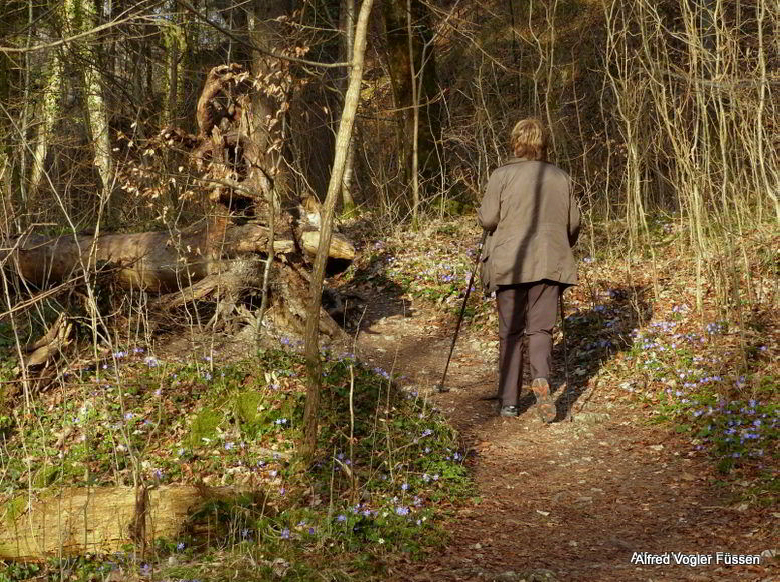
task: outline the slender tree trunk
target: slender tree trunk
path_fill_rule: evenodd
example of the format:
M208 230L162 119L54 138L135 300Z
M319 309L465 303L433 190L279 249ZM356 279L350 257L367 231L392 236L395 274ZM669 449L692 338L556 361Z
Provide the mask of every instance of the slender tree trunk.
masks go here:
M351 191L351 186L354 172L355 150L355 136L353 131L350 139L342 184L342 205L344 213L348 214L353 212L355 207L354 198ZM344 61L349 61L354 50L355 0L342 0L341 9L343 36L344 41L343 46ZM345 96L348 85L349 69L347 68L342 93Z
M430 16L427 6L419 0L387 0L384 5L384 14L388 51L388 61L393 91L394 103L399 120L398 146L404 184L410 186L414 198L414 157L418 160L418 174L424 182L418 186L422 200L426 184L437 176L441 170L436 152L436 140L439 134L439 107L437 97L438 87L432 41L433 35L429 24ZM414 140L416 119L417 131ZM414 156L415 146L418 152Z
M767 134L767 129L764 123L764 115L767 104L767 88L769 84L769 79L767 61L767 53L771 53L765 45L766 41L763 31L767 9L762 1L756 8L756 15L758 35L758 67L760 83L758 85L758 106L755 121L755 139L757 146L759 160L765 160L764 143L771 143ZM761 182L765 190L772 200L774 205L776 221L780 224L780 200L777 193L777 181L770 178L764 163L760 163L759 168ZM776 35L775 42L780 45Z
M108 114L101 83L101 75L98 65L99 52L94 42L91 48L82 46L80 50L81 55L87 62L83 71L83 81L87 121L94 150L94 159L100 178L104 203L107 201L113 187L113 162L111 154ZM89 0L64 0L64 7L66 30L71 34L87 31L98 23L94 3Z
M53 54L44 90L43 101L40 118L38 122L37 142L33 154L29 193L34 197L40 186L45 169L45 162L53 129L59 113L59 100L62 87L62 63L56 50Z
M111 154L111 148L107 107L102 93L101 80L101 74L95 66L88 66L85 72L85 87L87 94L87 111L91 136L95 153L95 164L98 168L102 189L102 195L107 202L109 198L113 187L113 162Z
M411 92L412 124L411 157L411 184L413 205L412 206L412 224L416 229L419 225L419 207L420 203L419 180L419 136L420 114L420 100L416 73L412 21L411 0L407 0L407 35L409 59L409 69Z
M31 112L32 94L31 90L32 82L32 64L29 52L24 52L24 99L20 124L20 135L21 139L19 161L20 159L19 180L19 192L23 211L26 211L28 196L28 165L30 146L28 139ZM33 5L33 1L29 0L28 5L28 19L27 48L31 47L35 28L34 24Z
M302 453L304 458L311 459L316 451L319 408L322 377L322 364L320 360L318 334L324 275L328 252L333 231L333 214L338 195L341 191L343 178L350 141L360 97L360 87L362 79L368 21L373 0L363 0L356 27L355 45L352 57L352 70L336 141L333 167L323 211L319 245L310 284L310 302L307 318L305 336L305 352L307 372L307 394L304 415L304 432Z
M165 118L162 125L177 125L177 121L180 114L180 107L183 101L184 77L181 63L183 56L186 52L186 41L183 27L177 23L173 23L163 31L167 60L167 87L165 93L166 101L163 114Z
M14 180L13 162L14 156L14 148L11 144L11 140L4 139L0 146L0 199L1 203L0 208L0 232L7 235L10 231L13 204ZM13 65L11 60L5 53L0 53L0 101L7 109L12 93L11 73ZM13 131L4 110L0 111L0 136L5 136ZM5 33L4 28L0 32Z

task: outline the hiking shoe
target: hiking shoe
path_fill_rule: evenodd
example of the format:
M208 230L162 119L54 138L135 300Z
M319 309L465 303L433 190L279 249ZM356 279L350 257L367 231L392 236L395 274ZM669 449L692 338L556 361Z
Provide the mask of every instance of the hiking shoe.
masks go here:
M542 421L546 423L552 423L557 414L557 411L550 394L550 388L546 378L537 378L533 380L531 387L536 397L536 409Z
M519 413L518 406L503 406L500 410L500 417L517 417Z

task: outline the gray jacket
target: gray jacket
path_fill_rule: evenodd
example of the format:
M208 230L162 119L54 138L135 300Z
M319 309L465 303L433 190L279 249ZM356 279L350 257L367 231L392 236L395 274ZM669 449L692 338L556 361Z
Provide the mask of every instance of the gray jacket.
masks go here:
M495 291L498 285L502 285L549 280L571 285L576 284L576 263L571 249L577 241L580 227L580 213L573 192L572 181L564 171L549 163L513 158L492 173L478 215L480 223L489 233L483 252L482 277L487 292Z

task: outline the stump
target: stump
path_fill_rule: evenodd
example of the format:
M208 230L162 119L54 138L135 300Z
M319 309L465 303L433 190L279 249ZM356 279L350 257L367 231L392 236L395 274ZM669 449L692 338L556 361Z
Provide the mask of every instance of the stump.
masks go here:
M178 231L172 230L119 234L44 236L30 232L6 242L0 253L0 261L20 282L20 288L42 290L69 283L94 281L97 274L110 282L115 292L139 289L160 296L151 303L169 311L189 301L225 300L228 308L219 310L221 317L229 316L238 297L246 290L267 292L263 285L265 265L270 256L273 262L269 301L277 320L295 323L288 334L302 329L309 286L304 273L319 244L319 219L316 200L308 196L306 208L301 198L282 191L280 120L286 112L290 77L284 60L265 61L266 70L251 72L236 63L211 69L197 106L198 136L176 128L165 128L158 137L139 147L128 140L128 150L139 154L118 171L125 192L141 197L156 198L165 186L160 176L171 174L167 166L154 167L149 164L162 163L167 149L187 156L191 174L196 176L197 189L184 193L208 208L200 221ZM348 238L336 232L328 250L335 269L345 269L355 257L355 247ZM330 336L337 332L339 326L323 311L321 330ZM158 152L150 162L148 151Z

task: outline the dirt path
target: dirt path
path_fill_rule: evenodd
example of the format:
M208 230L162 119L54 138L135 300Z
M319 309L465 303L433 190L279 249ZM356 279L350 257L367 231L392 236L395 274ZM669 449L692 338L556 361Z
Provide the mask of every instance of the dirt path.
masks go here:
M778 545L771 526L777 513L744 508L717 490L712 461L665 427L647 425L647 412L617 387L605 383L587 389L575 403L573 420L564 419L545 427L531 409L515 419L498 418L495 402L481 399L496 393L495 358L474 346L483 339L462 332L448 378L449 393L436 393L432 389L439 380L449 346L451 329L440 326L434 314L408 311L408 306L377 302L369 307L372 323L362 329L359 342L361 356L404 375L442 409L463 436L467 464L473 469L481 501L459 507L456 520L447 527L454 533L451 542L442 554L430 556L425 564L398 564L390 579L417 581L516 580L552 581L771 580L779 569L765 556L761 566L728 567L714 563L716 552L755 555ZM713 555L713 564L700 566L672 565L632 565L633 552L677 552Z

